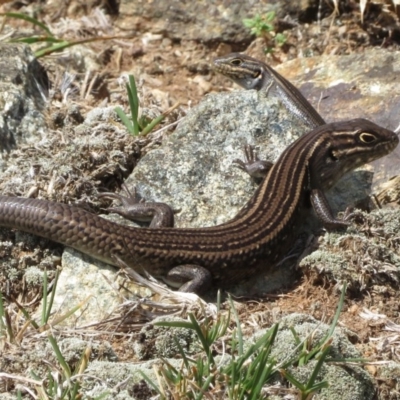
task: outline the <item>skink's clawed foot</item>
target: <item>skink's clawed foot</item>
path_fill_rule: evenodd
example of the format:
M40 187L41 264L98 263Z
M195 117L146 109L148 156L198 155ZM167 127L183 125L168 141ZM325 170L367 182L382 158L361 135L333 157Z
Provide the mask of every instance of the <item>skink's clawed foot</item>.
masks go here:
M172 286L176 286L182 283L184 283L179 287L179 291L185 292L189 292L199 294L203 293L211 286L212 280L212 276L210 272L205 268L197 265L181 265L175 267L170 270L167 276L166 282Z
M234 165L246 172L253 178L258 179L263 178L266 176L273 165L273 163L259 159L255 151L253 146L247 144L244 149L245 157L245 161L238 159L233 161Z
M159 202L146 202L142 199L139 199L136 193L136 188L134 188L133 192L130 192L126 186L123 186L128 195L129 196L108 192L99 194L99 197L114 199L120 201L122 205L119 207L111 207L107 209L110 212L116 213L132 221L151 221L149 226L152 228L167 227L173 227L174 223L174 213L180 210L174 210L167 204Z
M328 231L334 230L338 230L347 228L350 224L351 214L346 209L346 213L348 213L347 217L345 213L345 217L343 219L339 219L333 216L333 214L325 195L321 189L312 189L311 191L310 200L315 212L320 220Z
M343 219L343 221L349 222L353 220L355 218L356 214L354 210L354 207L347 207L344 214Z
M354 211L354 207L347 207L342 219L337 219L333 220L326 224L325 223L325 228L329 229L327 230L345 229L349 226L357 215L357 212Z
M122 187L126 193L128 195L126 196L120 194L109 192L100 193L99 192L98 197L103 198L115 199L120 201L123 207L128 208L130 208L128 207L145 201L143 199L139 199L136 192L136 187L133 188L133 192L132 193L124 183ZM112 209L107 209L110 210Z
M325 228L327 228L327 230L336 230L345 229L349 226L351 225L351 224L358 215L358 214L354 209L354 207L347 207L345 211L342 219L334 219L325 224Z

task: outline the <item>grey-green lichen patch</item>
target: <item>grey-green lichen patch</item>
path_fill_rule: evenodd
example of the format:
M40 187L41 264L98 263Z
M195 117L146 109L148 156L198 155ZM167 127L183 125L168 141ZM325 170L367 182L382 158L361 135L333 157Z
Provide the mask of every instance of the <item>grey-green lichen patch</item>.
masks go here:
M24 338L20 346L13 351L12 357L7 358L7 363L12 366L15 375L26 373L26 366L29 365L29 370L41 377L47 376L48 372L52 370L52 366L60 365L57 356L50 342L46 337L36 338ZM77 337L69 338L57 338L57 343L62 355L72 370L78 365L85 351L91 350L84 355L88 356L88 361L91 362L94 360L119 361L109 342L94 339L90 340L84 340Z
M112 108L98 108L85 123L71 128L62 132L57 131L49 133L40 143L28 144L23 144L13 152L13 158L8 163L1 175L0 190L2 194L25 196L29 193L33 197L37 196L43 198L66 203L84 198L85 202L98 205L100 201L96 198L98 187L113 190L117 182L127 176L132 169L135 158L139 155L138 145L135 141L123 128L119 128L116 122L117 116Z
M143 377L139 371L143 372L149 379L157 385L158 379L156 372L164 363L159 360L153 360L135 364L133 363L116 363L104 361L95 361L89 364L85 372L88 377L83 383L83 391L88 398L92 398L103 395L105 400L122 399L132 400L137 399L150 398L151 390L148 388L147 383L143 383ZM168 359L168 363L179 370L182 366L182 360ZM138 384L142 392L148 393L148 397L144 397L134 394L138 388ZM119 386L123 383L123 389Z
M372 380L367 373L362 367L332 365L325 363L317 376L317 382L323 380L327 382L329 386L323 389L312 398L315 400L367 400L375 398L375 391ZM289 372L293 374L295 378L301 382L306 383L309 379L314 370L317 361L313 360L305 366L294 368L289 368Z
M55 267L60 264L60 257L57 256L57 249L53 250L45 248L47 241L31 235L21 232L16 233L5 229L0 229L0 291L6 290L7 292L12 294L24 292L31 299L35 297L38 293L42 291L42 285L44 270L48 271L48 277L50 281L53 277Z
M337 283L348 282L350 288L362 290L372 287L390 284L396 287L400 281L400 238L398 234L400 230L400 211L396 209L374 210L371 214L356 211L355 219L347 230L345 234L327 233L320 239L319 249L301 261L300 266L307 274L317 274Z
M16 398L15 394L7 393L0 393L0 400L15 400ZM21 400L25 400L29 399L30 396L23 396L22 394ZM17 389L21 388L19 389L23 390L23 389L22 385L18 385L17 383L16 388Z
M91 341L83 340L77 337L72 337L70 338L60 339L57 343L60 350L66 362L70 365L77 365L86 350L90 350L89 355L90 355L89 360L100 360L116 362L118 358L112 348L110 343L106 341ZM54 356L54 350L49 342L46 347L47 353Z
M400 363L392 361L388 363L378 367L376 376L378 380L383 383L379 386L381 398L394 399L392 400L398 399L398 395L400 392Z
M323 380L328 382L329 387L322 390L315 395L314 399L319 400L343 399L344 400L363 400L372 399L374 394L374 389L372 379L362 367L363 366L345 364L341 365L336 365L328 363L324 363L317 378L317 382ZM327 324L321 323L309 315L301 314L291 314L280 321L279 330L272 348L271 357L275 359L277 363L287 360L299 353L300 349L290 328L294 329L301 342L307 340L309 349L316 345L316 343L324 338L330 328ZM349 340L343 330L336 328L332 336L331 349L327 358L341 359L350 358L360 358L360 353L356 348ZM312 360L304 366L293 366L289 368L289 372L293 374L302 383L306 384L315 367L316 360ZM251 338L248 345L261 337L266 331L260 331Z
M139 338L134 347L136 355L140 360L144 360L162 357L162 358L180 356L179 347L176 342L178 342L182 349L189 355L199 351L200 347L196 338L197 337L194 331L190 329L167 327L154 325L154 323L164 321L184 321L180 319L172 317L158 317L150 324L145 325L140 331Z
M35 287L43 284L44 275L43 271L38 268L34 266L33 266L26 269L24 275L24 279L29 288L29 286L31 286Z

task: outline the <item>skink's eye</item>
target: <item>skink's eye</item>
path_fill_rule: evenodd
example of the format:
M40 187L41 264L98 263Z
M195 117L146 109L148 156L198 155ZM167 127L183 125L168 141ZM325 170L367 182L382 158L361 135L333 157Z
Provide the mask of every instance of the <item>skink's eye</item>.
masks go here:
M374 134L365 132L361 132L359 136L360 140L365 143L368 144L375 142L377 139L377 138Z
M230 61L231 64L235 66L237 66L241 65L242 61L239 59L234 59Z

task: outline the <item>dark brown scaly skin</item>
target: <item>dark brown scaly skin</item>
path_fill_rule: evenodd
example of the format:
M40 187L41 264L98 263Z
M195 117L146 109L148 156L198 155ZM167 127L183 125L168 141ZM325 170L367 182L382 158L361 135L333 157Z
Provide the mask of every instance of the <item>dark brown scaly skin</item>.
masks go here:
M225 56L219 57L214 60L213 65L214 70L231 79L236 83L246 89L254 89L274 94L280 98L289 111L298 116L303 123L312 129L324 124L324 120L297 88L271 67L261 61L240 53L232 53Z
M272 167L252 197L235 218L218 226L202 228L133 228L116 224L74 206L41 200L0 196L0 226L18 229L48 238L76 249L97 259L116 265L115 255L140 274L145 268L151 275L165 277L176 266L187 264L195 265L211 275L217 286L225 286L239 281L276 264L288 252L297 229L301 223L300 212L306 209L307 197L311 199L318 217L329 227L347 226L347 222L335 219L322 192L332 186L347 172L389 153L397 146L399 139L395 133L362 119L350 121L324 125L304 135L289 146ZM189 266L186 271L193 271L194 282L183 288L188 291L199 291L205 283L202 278L196 279L198 271Z

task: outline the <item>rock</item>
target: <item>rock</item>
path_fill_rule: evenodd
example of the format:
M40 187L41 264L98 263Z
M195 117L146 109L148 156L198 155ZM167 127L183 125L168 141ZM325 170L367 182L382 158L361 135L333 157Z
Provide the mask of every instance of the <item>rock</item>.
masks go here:
M40 141L45 135L46 122L43 113L44 108L49 85L47 74L44 69L35 58L29 46L22 44L12 44L0 43L0 50L0 166L0 170L4 169L1 152L8 151L22 143L32 143Z
M157 0L147 3L139 3L129 0L122 0L120 7L120 18L116 23L125 31L129 30L163 35L173 40L192 40L207 43L225 42L239 44L250 43L253 36L248 28L243 25L242 20L258 14L264 14L272 10L277 11L284 9L279 2L274 2L263 0L253 3L236 0L225 3L217 1L208 1L184 2L177 0L171 0L167 2L161 0ZM213 17L205 19L205 15Z

